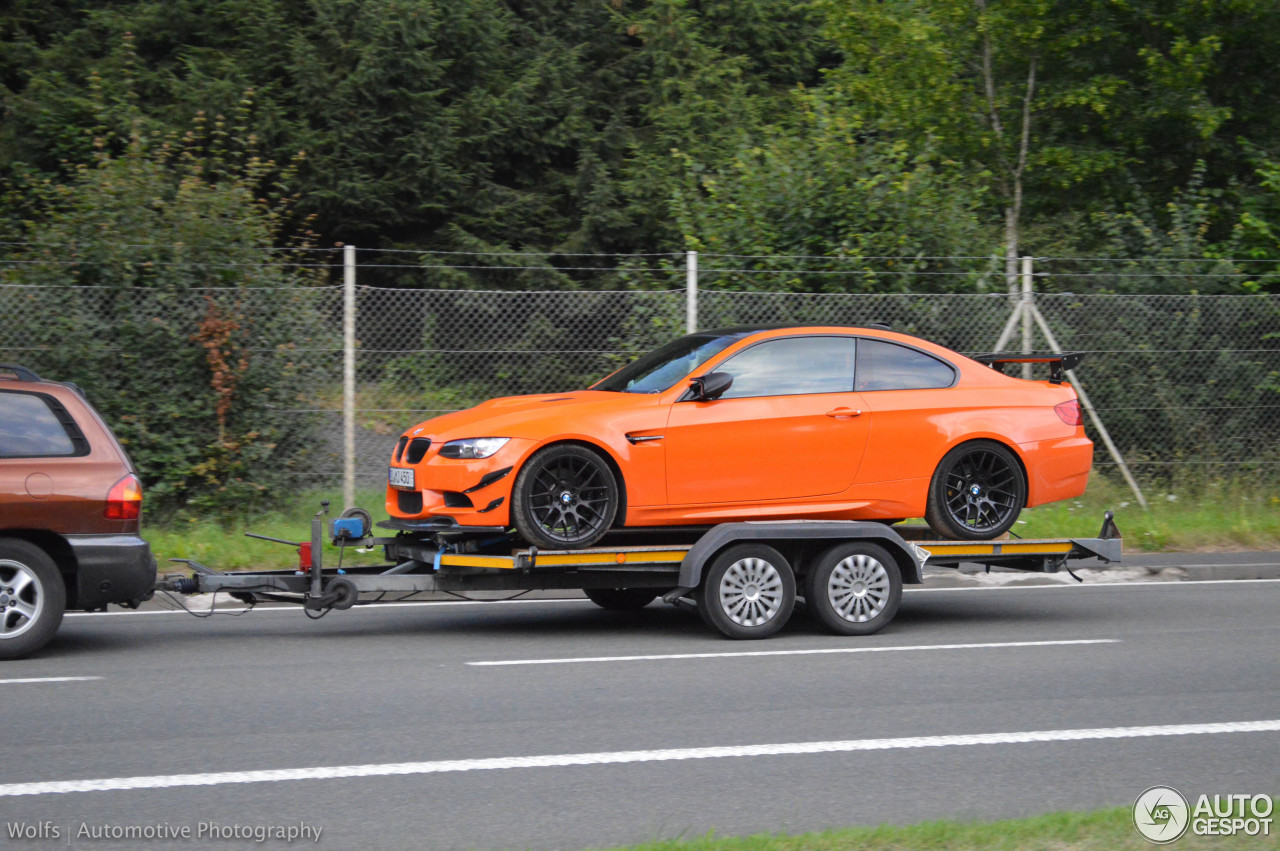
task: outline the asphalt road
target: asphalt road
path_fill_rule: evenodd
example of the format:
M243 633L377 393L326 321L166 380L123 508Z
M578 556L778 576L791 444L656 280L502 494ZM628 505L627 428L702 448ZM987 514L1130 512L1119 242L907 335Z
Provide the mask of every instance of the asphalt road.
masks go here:
M0 847L130 847L283 847L284 842L197 838L174 843L73 839L82 828L138 826L199 832L202 825L321 827L320 848L585 848L679 836L804 830L952 817L990 818L1129 804L1152 784L1173 785L1187 796L1280 791L1280 581L1099 583L1074 586L908 590L897 621L876 637L829 637L800 615L774 640L749 643L724 641L687 613L657 604L635 614L615 615L580 600L363 608L310 622L297 610L257 611L242 618L143 613L72 616L42 656L0 666ZM10 840L13 823L38 826L49 839ZM1272 722L1250 731L1233 722Z

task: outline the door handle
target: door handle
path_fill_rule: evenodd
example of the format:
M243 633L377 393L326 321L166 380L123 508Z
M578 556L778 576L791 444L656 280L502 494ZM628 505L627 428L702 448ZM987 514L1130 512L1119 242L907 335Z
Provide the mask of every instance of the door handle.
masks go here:
M846 419L856 417L861 415L863 411L842 407L838 407L825 413L826 416L839 419Z

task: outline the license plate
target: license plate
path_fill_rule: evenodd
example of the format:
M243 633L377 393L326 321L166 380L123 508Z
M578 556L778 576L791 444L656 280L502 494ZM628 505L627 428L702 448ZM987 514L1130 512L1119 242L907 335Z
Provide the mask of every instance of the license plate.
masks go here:
M403 468L389 467L388 479L390 486L403 489L415 489L415 470L408 468Z

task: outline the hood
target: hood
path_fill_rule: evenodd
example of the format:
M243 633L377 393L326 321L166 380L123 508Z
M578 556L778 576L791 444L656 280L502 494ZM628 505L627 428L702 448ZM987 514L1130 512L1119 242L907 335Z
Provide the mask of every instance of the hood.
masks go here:
M420 423L403 432L409 437L422 436L438 441L477 437L503 437L541 439L547 436L575 430L575 425L597 415L658 405L657 395L593 391L588 391L505 397L490 400L472 408L444 415Z

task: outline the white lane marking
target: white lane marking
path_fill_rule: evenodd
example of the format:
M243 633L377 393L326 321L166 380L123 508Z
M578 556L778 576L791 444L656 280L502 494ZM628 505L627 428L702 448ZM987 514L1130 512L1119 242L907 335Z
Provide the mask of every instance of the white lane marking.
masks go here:
M644 661L777 656L864 653L906 651L981 649L1120 643L1118 639L1088 639L1084 640L1056 640L928 645L910 645L750 651L737 651L681 654L615 656L479 661L464 663L469 666L502 666Z
M544 755L266 770L36 782L0 785L0 797L221 785L226 784L430 774L473 771L601 765L741 757L801 755L962 746L1060 742L1252 732L1280 732L1280 720L1260 721L1033 731L751 745Z
M926 578L926 586L913 586L904 588L904 593L958 592L1047 590L1052 589L1128 588L1189 588L1203 586L1224 584L1237 585L1263 583L1280 583L1280 579L1231 579L1209 580L1177 580L1173 581L1153 580L1145 580L1114 582L1060 582L1040 584L975 586L953 587L928 587ZM945 576L949 574L930 574L936 576Z
M104 679L100 676L69 676L65 677L26 678L4 679L0 679L0 684L40 683L57 682L91 681Z
M943 587L916 586L904 588L904 592L913 594L941 592L1019 591L1070 588L1151 588L1155 587L1180 588L1224 584L1236 585L1262 583L1280 583L1280 579L1225 579L1219 580L1175 581L1147 581L1064 583L1033 585L1022 585ZM444 606L455 606L583 603L590 602L585 598L536 598L509 600L457 600L393 602L357 606L347 612L380 611L397 608ZM184 610L128 610L101 612L68 612L63 617L110 617L144 615L169 615L190 614ZM302 606L259 606L254 610L259 613L302 612Z

